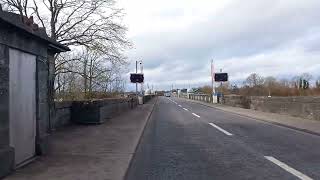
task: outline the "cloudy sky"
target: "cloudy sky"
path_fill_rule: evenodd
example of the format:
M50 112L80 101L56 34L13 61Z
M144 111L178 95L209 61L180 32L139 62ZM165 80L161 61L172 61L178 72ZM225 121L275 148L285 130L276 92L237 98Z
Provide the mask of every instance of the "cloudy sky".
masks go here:
M127 52L131 64L130 71L134 71L135 60L143 60L146 83L152 84L158 89L168 89L173 85L178 88L210 84L210 60L214 59L215 67L229 73L231 82L240 83L251 73L255 72L265 76L271 75L280 78L288 78L309 71L316 79L320 74L320 0L314 0L119 0L118 5L124 8L126 12L125 22L129 29L128 35L135 47ZM134 89L134 85L128 85L129 90Z

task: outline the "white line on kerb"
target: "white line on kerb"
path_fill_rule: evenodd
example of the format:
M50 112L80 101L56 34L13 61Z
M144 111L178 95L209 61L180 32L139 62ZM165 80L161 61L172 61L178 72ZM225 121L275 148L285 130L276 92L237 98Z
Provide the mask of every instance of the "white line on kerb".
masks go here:
M278 160L271 156L265 156L265 158L277 165L283 169L297 177L302 180L313 180L313 179L302 173L292 168L286 164Z
M234 135L232 134L227 131L212 123L210 123L208 124L214 127L225 134L229 136L230 136Z
M200 116L194 113L191 114L195 116L199 118L200 118Z
M186 111L190 111L188 109L184 108L182 108Z

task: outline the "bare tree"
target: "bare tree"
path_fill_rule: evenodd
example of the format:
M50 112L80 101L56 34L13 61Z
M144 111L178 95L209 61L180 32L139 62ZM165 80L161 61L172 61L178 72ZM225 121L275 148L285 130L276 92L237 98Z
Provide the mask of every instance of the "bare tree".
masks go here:
M258 86L263 85L264 81L264 78L258 74L257 73L253 73L249 75L245 81L245 84L250 87L254 87Z
M303 73L300 77L300 78L309 82L313 79L313 76L311 74L307 73Z
M274 87L278 85L277 79L275 77L269 76L265 78L264 81L264 85L269 88L270 88Z
M4 8L10 11L18 13L23 16L34 16L35 21L41 26L44 27L51 38L65 45L77 50L76 46L84 47L96 51L99 55L104 57L104 60L115 64L124 64L126 60L122 52L131 45L126 36L127 28L120 22L124 14L122 9L116 8L114 0L0 0L0 3L4 5ZM79 68L77 65L79 58L72 58L65 56L57 55L48 65L52 75L50 76L49 85L49 95L52 103L53 103L54 91L55 88L61 90L67 82L67 76L71 78L70 80L76 81L75 76L76 78ZM57 76L58 80L58 85L54 85ZM70 73L76 73L76 75L70 75ZM62 74L67 74L66 76Z
M63 54L63 55L75 60L70 62L66 63L61 68L60 66L58 70L62 72L57 75L57 80L56 87L58 94L68 94L79 93L84 96L79 95L78 98L89 98L94 96L97 92L101 92L108 93L115 91L116 92L121 92L124 88L123 84L125 82L121 75L123 72L122 64L113 63L106 61L104 56L100 56L97 52L89 49L84 49L80 52ZM76 83L77 88L73 87L74 83ZM81 92L78 90L81 89ZM72 88L69 87L72 86Z
M28 16L28 12L27 11L29 3L29 1L27 0L0 0L0 4L3 5L3 8L8 11L14 12L18 12L21 16L22 21L23 20L23 16Z
M19 12L22 15L26 16L33 15L40 25L44 27L51 38L67 46L84 46L98 50L109 56L110 59L119 59L121 56L121 50L130 44L126 37L126 28L120 23L123 15L123 10L115 8L115 4L114 0L32 0L31 4L28 0L0 0L0 3L5 5L9 11Z
M316 81L316 88L320 89L320 75Z

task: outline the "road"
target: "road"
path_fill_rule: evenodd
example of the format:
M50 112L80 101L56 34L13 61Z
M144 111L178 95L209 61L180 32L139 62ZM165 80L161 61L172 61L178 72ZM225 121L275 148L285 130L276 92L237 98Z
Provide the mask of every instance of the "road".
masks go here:
M150 118L126 176L126 180L186 180L239 179L282 179L280 180L302 179L306 180L313 179L320 179L320 137L291 129L244 117L187 101L183 99L160 97Z

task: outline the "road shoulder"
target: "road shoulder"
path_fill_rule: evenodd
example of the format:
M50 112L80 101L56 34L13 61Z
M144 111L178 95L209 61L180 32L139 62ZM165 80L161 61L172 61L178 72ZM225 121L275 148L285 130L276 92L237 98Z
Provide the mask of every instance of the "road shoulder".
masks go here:
M274 113L263 112L250 109L246 109L235 107L227 106L219 104L213 104L182 98L185 100L190 102L199 104L227 112L253 119L253 120L257 120L274 124L280 126L285 127L299 131L311 134L320 136L320 121L315 121L307 119L300 118L287 115L278 114Z

